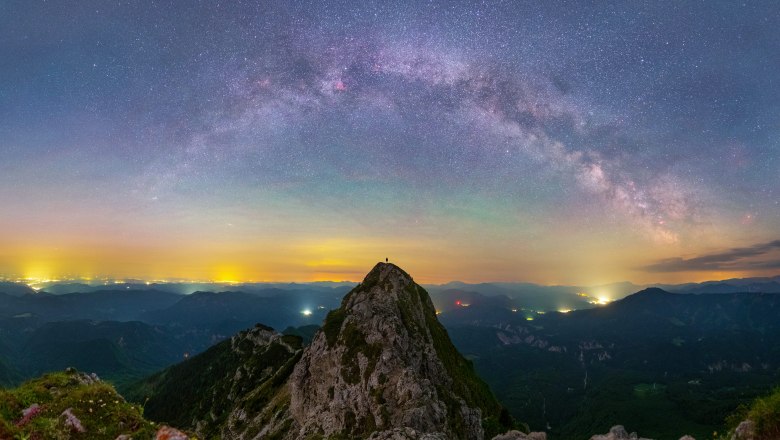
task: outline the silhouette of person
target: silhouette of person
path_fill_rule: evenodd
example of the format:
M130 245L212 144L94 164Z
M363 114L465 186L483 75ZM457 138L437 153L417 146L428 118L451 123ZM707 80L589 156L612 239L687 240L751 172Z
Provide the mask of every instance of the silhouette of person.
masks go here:
M390 261L389 260L386 256L386 263Z

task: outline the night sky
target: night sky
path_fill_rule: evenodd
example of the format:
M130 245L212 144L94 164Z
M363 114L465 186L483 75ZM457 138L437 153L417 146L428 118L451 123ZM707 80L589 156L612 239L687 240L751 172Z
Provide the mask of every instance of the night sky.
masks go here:
M377 261L389 257L422 282L522 280L541 283L674 282L779 274L780 270L780 12L777 1L475 2L99 1L0 0L0 274L38 278L70 276L236 280L358 280Z

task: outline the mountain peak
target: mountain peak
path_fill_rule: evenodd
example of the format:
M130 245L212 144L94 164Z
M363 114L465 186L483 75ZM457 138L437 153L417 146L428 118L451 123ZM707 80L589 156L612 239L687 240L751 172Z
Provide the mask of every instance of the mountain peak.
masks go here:
M345 314L355 315L354 320L367 320L374 319L379 316L396 315L401 312L399 302L407 302L415 300L410 296L416 292L415 286L421 288L415 284L411 276L399 267L391 263L380 262L365 276L364 280L353 289L343 298L341 307L328 315L336 317L340 314ZM324 329L333 328L333 323L329 326L330 319L326 319ZM435 316L435 309L430 302L430 308Z
M374 267L365 277L361 284L362 285L371 286L377 283L385 282L388 278L408 283L413 281L409 274L399 267L392 263L386 262L379 262Z
M657 287L648 287L636 293L655 294L668 294L669 292L661 288Z
M378 263L358 286L347 294L340 308L329 313L321 331L305 351L289 379L290 411L296 428L293 438L305 438L311 434L344 435L350 438L367 438L371 435L400 428L408 428L423 434L442 434L451 439L483 439L485 434L483 422L489 418L497 425L501 408L488 388L475 374L470 363L460 355L450 341L446 331L437 320L434 306L425 290L414 282L410 275L392 263Z
M427 292L413 281L411 276L393 263L379 263L366 275L365 279L345 296L339 308L331 311L309 345L301 350L278 342L284 338L264 328L245 334L230 346L223 344L183 364L190 368L204 370L203 374L188 373L161 377L169 389L183 388L175 384L189 383L189 378L202 376L213 378L206 388L223 390L216 408L209 411L211 421L200 422L194 429L203 434L221 433L222 437L239 439L274 438L282 440L338 438L351 439L384 438L481 440L507 430L513 421L474 371L471 363L458 353L436 316L436 311ZM187 410L194 414L215 406L216 401L205 396Z
M657 287L649 287L635 293L629 296L640 296L661 295L673 295L667 291Z

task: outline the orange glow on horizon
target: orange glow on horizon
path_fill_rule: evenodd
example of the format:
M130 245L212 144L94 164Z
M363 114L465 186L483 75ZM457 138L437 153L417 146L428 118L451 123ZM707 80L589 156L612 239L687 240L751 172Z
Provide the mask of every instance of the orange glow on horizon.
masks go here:
M260 260L257 265L246 264L238 265L174 264L166 271L160 266L144 264L136 271L126 264L119 265L120 269L112 270L110 265L104 261L99 270L80 271L78 267L97 266L87 263L69 265L61 264L27 264L22 268L13 268L0 272L0 278L25 280L32 285L66 279L77 279L87 281L99 279L121 280L128 279L161 282L172 280L182 280L231 284L259 282L360 282L378 260L367 259L350 264L344 260L337 266L307 264L303 266L268 264ZM467 283L494 282L530 282L542 285L567 285L566 281L547 282L519 277L499 279L474 273L468 276L459 270L455 275L446 276L446 268L425 264L408 264L398 261L397 264L412 275L419 284L442 284L452 281L461 281ZM716 281L729 279L762 276L777 276L772 272L695 272L691 273L676 273L659 282L660 276L627 279L635 283L648 284ZM600 304L607 304L611 299L611 295L601 295L595 299ZM568 285L585 284L569 280ZM611 283L627 280L615 278Z
M441 284L456 280L469 283L492 282L528 282L544 285L572 285L591 286L626 281L642 284L696 282L760 276L773 276L778 274L769 270L749 272L702 271L661 273L644 272L636 268L669 255L667 248L648 248L648 254L639 256L631 247L601 247L588 243L579 252L575 246L559 259L549 259L543 254L530 254L520 248L507 248L504 254L472 252L474 246L452 241L430 240L390 237L380 239L360 236L346 236L338 238L321 239L305 237L286 243L283 238L259 240L225 241L215 245L205 238L184 243L168 241L142 245L97 240L80 242L76 240L51 241L55 245L35 244L24 246L16 242L0 241L0 277L28 280L31 284L60 279L129 279L155 281L176 280L210 281L223 283L344 281L360 282L373 265L387 257L408 272L420 284ZM613 297L607 291L594 296Z

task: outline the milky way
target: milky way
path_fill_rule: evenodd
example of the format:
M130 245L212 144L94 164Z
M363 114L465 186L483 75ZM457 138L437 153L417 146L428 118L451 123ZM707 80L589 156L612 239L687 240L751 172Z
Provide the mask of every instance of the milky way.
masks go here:
M780 260L775 246L742 265L680 264L774 241L780 228L780 111L778 9L772 2L725 5L660 2L597 5L499 2L370 3L332 2L206 2L174 6L150 2L11 2L0 4L0 201L4 210L0 220L0 273L56 274L263 279L349 278L388 253L431 280L526 280L549 283L696 279L771 274Z

